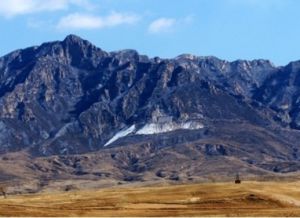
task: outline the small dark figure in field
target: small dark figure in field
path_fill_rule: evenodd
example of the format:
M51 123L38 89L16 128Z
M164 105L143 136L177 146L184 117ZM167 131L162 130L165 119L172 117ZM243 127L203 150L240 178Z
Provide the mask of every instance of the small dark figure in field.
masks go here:
M69 191L79 190L78 189L76 186L72 185L66 185L66 188L65 186L64 191L68 192Z
M240 184L241 182L240 177L239 179L239 174L236 174L235 184Z
M6 197L6 192L4 187L0 187L0 193L5 199Z

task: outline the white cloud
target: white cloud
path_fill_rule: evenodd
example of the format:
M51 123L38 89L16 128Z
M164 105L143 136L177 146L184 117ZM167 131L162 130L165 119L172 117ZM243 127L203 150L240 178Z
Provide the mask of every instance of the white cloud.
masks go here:
M91 1L87 0L68 0L69 4L72 5L72 4L77 6L80 7L81 7L87 10L92 10L98 7L96 6L98 5L91 3Z
M99 29L109 27L111 27L124 24L132 24L136 23L139 19L140 18L136 15L132 14L126 14L122 13L112 12L112 13L106 16L97 16L86 14L76 13L70 14L60 19L57 25L57 29Z
M148 27L148 32L154 34L162 33L171 32L176 28L177 29L183 26L189 25L193 23L195 16L194 17L193 13L182 18L178 18L176 19L172 18L168 18L162 17L152 21Z
M87 0L1 0L0 3L0 16L5 16L3 17L9 18L20 15L29 14L40 12L51 11L64 10L68 8L69 6L74 5L78 6L83 7L86 9L90 8L92 6L90 2Z
M176 23L176 19L170 18L160 18L155 20L149 25L148 30L151 33L156 33L167 32L171 30L172 30L172 28Z

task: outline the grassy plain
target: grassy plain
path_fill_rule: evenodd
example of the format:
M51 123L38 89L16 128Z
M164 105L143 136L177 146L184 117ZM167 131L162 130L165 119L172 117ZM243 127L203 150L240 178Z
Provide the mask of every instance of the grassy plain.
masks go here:
M98 190L80 190L68 192L49 192L45 193L22 195L12 195L5 199L0 199L0 216L300 216L300 182L243 182L242 184L222 183L204 183L184 185L164 185L152 187L133 187L113 188Z

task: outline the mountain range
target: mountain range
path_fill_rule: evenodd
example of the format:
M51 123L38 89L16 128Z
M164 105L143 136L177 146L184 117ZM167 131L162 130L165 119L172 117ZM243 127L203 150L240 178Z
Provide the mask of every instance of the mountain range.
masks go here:
M31 185L25 189L35 191L61 181L60 189L67 182L83 186L89 181L93 185L107 186L135 182L151 182L170 181L174 182L203 181L231 178L238 172L245 177L265 178L270 177L292 177L299 174L300 161L300 61L292 62L285 66L278 67L267 60L238 60L230 62L211 56L198 56L184 54L172 59L150 58L133 50L124 50L113 52L106 52L75 35L69 35L62 41L49 42L41 45L14 51L0 58L0 180L22 188L29 180Z

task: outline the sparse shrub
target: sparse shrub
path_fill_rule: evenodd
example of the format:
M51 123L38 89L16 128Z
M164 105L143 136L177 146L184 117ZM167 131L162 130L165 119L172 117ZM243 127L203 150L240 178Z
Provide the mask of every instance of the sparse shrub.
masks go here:
M5 199L7 197L6 192L6 188L4 186L0 186L0 193Z
M168 175L167 174L165 171L161 170L160 170L156 172L156 176L159 177L164 178Z
M75 190L79 189L75 186L70 184L71 185L66 185L64 189L64 191L68 192L69 191Z
M179 181L180 179L178 175L174 174L173 174L168 178L171 180L175 181Z

